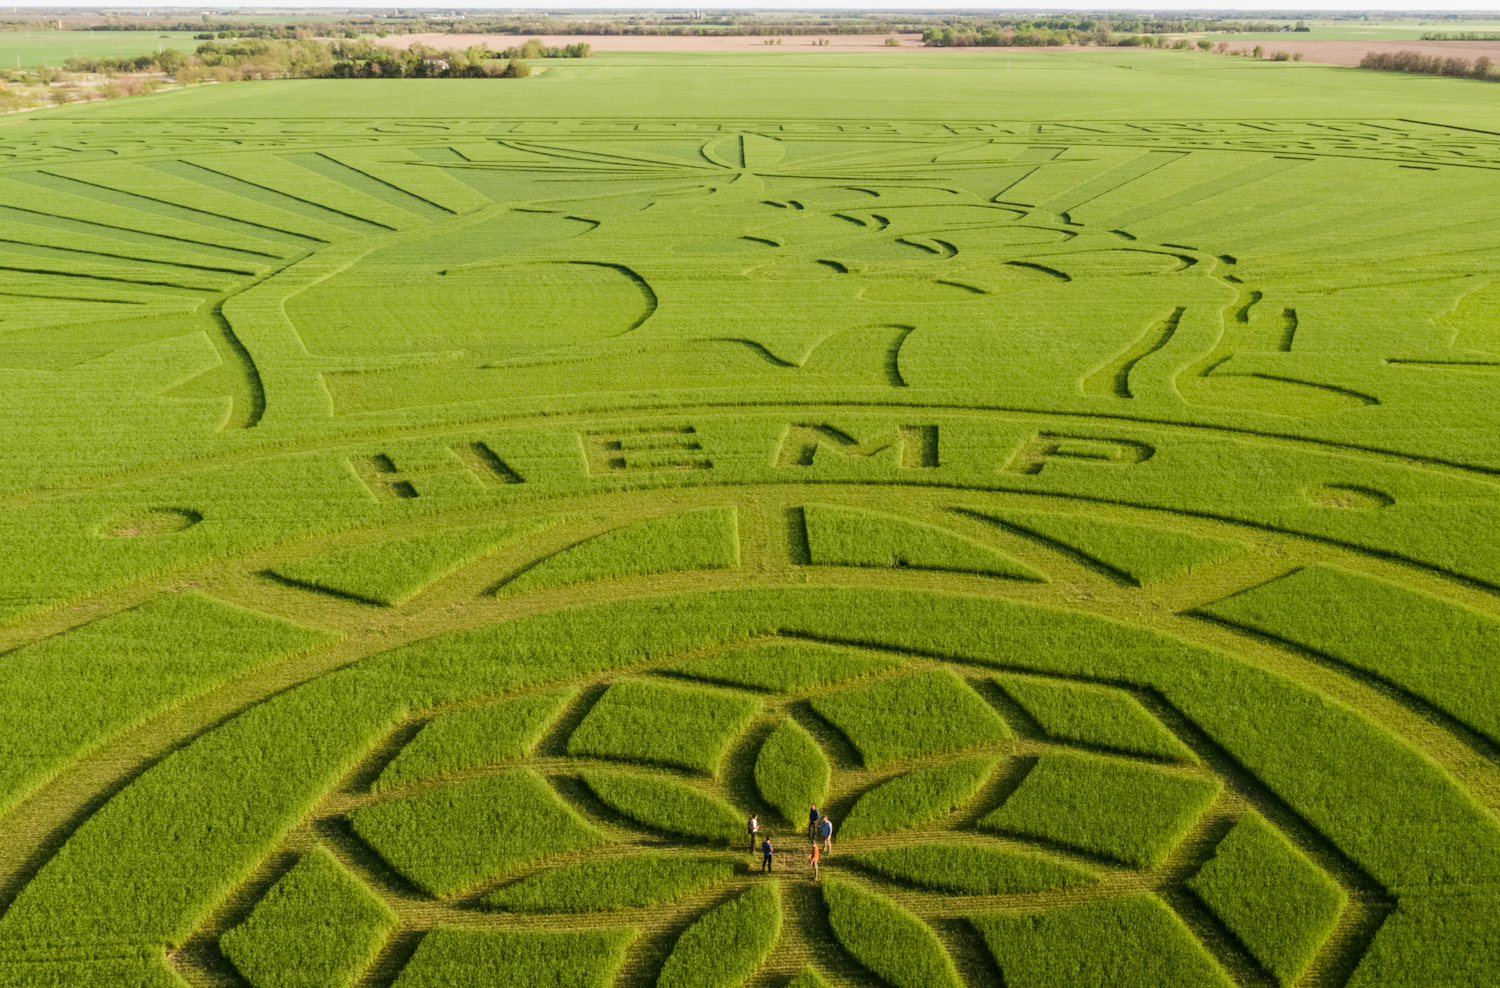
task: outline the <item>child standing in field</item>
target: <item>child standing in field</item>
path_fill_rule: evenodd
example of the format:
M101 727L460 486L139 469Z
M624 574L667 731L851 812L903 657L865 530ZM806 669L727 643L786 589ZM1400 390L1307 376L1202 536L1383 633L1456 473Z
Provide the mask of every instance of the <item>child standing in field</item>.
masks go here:
M818 831L818 836L823 842L823 850L831 853L831 843L833 828L831 821L827 816L823 816L819 824Z
M818 880L819 876L819 861L820 849L815 840L811 845L811 852L807 859L811 862L814 880Z
M762 871L771 873L774 850L771 840L768 838L762 842Z
M820 812L816 804L813 804L810 809L808 825L808 833L810 838L816 840L817 828L820 818Z
M749 848L752 853L755 849L755 845L759 827L758 820L758 814L752 814L747 822L747 828L749 839Z

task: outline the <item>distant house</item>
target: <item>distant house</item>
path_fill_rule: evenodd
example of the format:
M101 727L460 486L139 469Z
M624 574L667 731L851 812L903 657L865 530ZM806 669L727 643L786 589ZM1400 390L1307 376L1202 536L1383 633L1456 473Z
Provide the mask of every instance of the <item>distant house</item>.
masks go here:
M442 71L447 71L449 68L449 64L446 60L437 58L425 58L424 63L430 67Z

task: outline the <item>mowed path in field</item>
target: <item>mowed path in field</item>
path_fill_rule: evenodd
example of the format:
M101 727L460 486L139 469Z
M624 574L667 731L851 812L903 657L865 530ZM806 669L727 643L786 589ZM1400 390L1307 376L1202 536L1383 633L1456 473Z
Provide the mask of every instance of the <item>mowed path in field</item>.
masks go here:
M1249 52L1259 43L1267 55L1281 50L1301 53L1305 62L1356 67L1368 52L1418 51L1426 55L1473 60L1483 55L1500 64L1500 40L1479 42L1391 40L1315 40L1306 35L1288 34L1282 40L1230 42L1231 50ZM765 51L769 38L761 36L714 36L544 35L540 38L548 47L588 42L596 52L704 52ZM381 43L400 50L417 43L441 50L462 49L482 44L495 51L522 44L528 39L517 35L431 33L388 37ZM882 35L785 36L779 48L809 49L829 53L865 52L874 50L897 51ZM966 48L925 48L919 34L899 34L900 49L950 53L975 50ZM1067 46L1045 50L1101 53L1099 48ZM1012 54L1033 49L997 48L980 50L996 54Z

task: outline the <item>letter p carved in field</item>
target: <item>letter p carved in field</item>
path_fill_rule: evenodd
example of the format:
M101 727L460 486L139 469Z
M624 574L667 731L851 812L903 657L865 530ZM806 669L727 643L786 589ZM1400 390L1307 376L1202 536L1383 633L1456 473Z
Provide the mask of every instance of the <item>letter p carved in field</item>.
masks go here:
M409 468L386 454L350 458L351 467L374 496L381 501L421 497L418 484L423 478L466 473L482 486L493 487L524 482L523 478L513 470L484 443L476 442L443 447L440 462Z
M1072 436L1044 432L1036 434L1025 442L1001 468L1002 472L1032 475L1041 473L1048 462L1057 460L1090 462L1110 466L1128 466L1143 462L1154 455L1155 448L1145 443L1125 439Z

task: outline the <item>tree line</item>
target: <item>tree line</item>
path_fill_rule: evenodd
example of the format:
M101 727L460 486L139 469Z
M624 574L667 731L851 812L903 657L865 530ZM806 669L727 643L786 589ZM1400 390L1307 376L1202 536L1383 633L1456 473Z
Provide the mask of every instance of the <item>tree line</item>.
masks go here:
M1425 74L1490 81L1500 81L1500 74L1494 71L1491 60L1484 55L1473 60L1424 54L1416 51L1404 50L1392 53L1369 52L1357 66L1362 69L1419 74Z
M162 72L183 83L282 78L518 78L532 74L528 59L592 57L591 45L584 43L548 47L538 38L497 52L480 45L460 50L441 50L416 43L401 51L365 40L251 39L205 42L190 56L172 49L132 58L100 58L77 56L65 60L65 71L116 74Z

